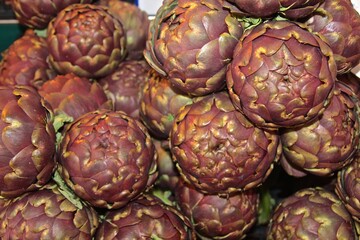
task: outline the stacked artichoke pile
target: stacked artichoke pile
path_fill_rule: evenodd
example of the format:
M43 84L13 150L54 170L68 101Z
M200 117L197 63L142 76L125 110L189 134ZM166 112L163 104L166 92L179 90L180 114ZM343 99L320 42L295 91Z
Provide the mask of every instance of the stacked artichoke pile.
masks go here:
M20 24L29 29L4 52L0 64L0 131L0 239L358 239L360 232L360 156L359 152L360 124L359 112L360 80L352 71L360 62L360 16L349 0L269 0L265 1L229 0L165 0L152 20L136 6L120 0L77 1L73 0L10 0L10 4Z

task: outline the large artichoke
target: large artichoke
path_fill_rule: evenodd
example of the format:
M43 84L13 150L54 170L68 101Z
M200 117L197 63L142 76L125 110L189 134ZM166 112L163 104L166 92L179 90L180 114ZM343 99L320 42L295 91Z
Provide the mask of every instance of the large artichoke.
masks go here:
M329 45L334 53L338 71L340 73L347 72L360 63L360 14L353 6L351 0L326 0L315 13L311 18L306 21L306 25L313 31L322 34L325 40Z
M60 74L73 73L82 77L97 78L106 76L114 71L125 56L126 52L126 35L120 21L112 15L106 7L89 4L72 4L58 13L56 17L49 24L47 30L47 41L49 48L49 62Z
M110 100L108 100L107 95L99 83L95 81L91 81L87 78L83 77L79 77L72 73L64 75L58 75L41 86L38 92L51 106L54 112L55 116L65 114L74 120L86 113L100 109L112 109L112 104Z
M94 209L87 206L80 208L75 205L61 194L57 185L51 183L36 191L24 194L17 198L12 200L2 209L0 207L0 238L4 240L27 239L25 240L40 239L50 239L54 240L75 239L91 240L99 224L98 216Z
M305 125L298 128L290 128L280 131L280 135L283 148L283 153L286 160L296 168L312 174L323 176L329 175L342 168L352 161L355 153L358 149L360 129L358 113L357 98L350 88L345 85L338 82L335 89L333 98L331 100L329 105L325 110L322 115L313 121Z
M146 41L148 37L148 33L150 22L148 14L137 6L128 2L121 1L117 0L100 0L96 3L102 5L109 7L109 9L121 22L123 26L126 33L127 45L127 51L126 60L140 60L144 58L143 53L146 45Z
M42 84L56 75L55 71L50 66L47 62L47 58L49 54L48 47L45 38L38 36L33 29L27 29L21 37L14 41L2 54L3 59L0 63L0 85L6 86L23 85L27 85L39 88Z
M272 170L274 163L278 160L281 151L280 140L277 132L267 131L256 127L243 115L234 108L229 96L226 92L219 92L201 98L190 105L187 105L180 110L174 121L174 124L170 134L171 151L183 178L197 189L204 193L226 195L230 193L248 189L256 187L263 183Z
M31 28L40 29L45 29L48 25L48 24L61 10L70 5L80 3L80 4L91 3L93 0L12 0L10 1L12 9L15 14L16 18L19 22L19 23Z
M259 195L255 189L235 194L227 198L223 198L216 195L205 195L195 189L182 181L179 181L175 191L176 200L185 216L186 216L191 220L196 232L200 237L200 239L209 239L236 240L243 239L249 231L255 224L257 220L257 214L259 199Z
M60 143L58 158L59 164L58 170L60 174L69 187L81 198L96 207L111 209L123 207L131 200L137 197L153 184L157 177L156 164L156 153L152 140L149 135L146 128L138 121L119 111L99 110L85 114L67 126L63 137Z
M174 208L149 195L145 195L129 203L123 208L110 211L106 214L104 220L99 227L96 235L96 239L120 240L129 239L151 239L174 240L196 240L195 235L189 220L180 212Z
M290 196L282 200L277 206L274 212L268 227L267 240L275 240L286 239L290 240L301 239L340 239L353 240L357 239L354 223L349 213L346 209L344 205L335 194L322 188L318 187L319 188L310 188L302 189Z
M225 76L227 65L231 61L234 48L243 32L243 27L230 11L224 8L221 0L172 0L170 1L164 1L151 24L149 38L147 42L147 46L144 54L146 59L153 68L161 74L168 77L171 82L175 87L188 94L196 96L204 95L222 89L225 85Z
M234 58L227 71L227 85L232 99L236 107L240 109L256 126L268 128L291 127L303 124L317 117L327 106L333 93L336 77L336 66L332 52L328 45L319 37L296 23L287 21L268 21L253 28L245 33L235 49Z
M33 87L25 86L18 86L12 87L0 87L0 110L1 114L0 125L1 138L0 139L0 196L8 198L16 197L26 192L35 190L41 187L49 181L55 167L55 162L54 158L55 150L55 131L53 125L53 115L50 107L40 96Z
M113 73L105 77L98 80L99 83L103 88L106 94L113 104L114 110L119 111L123 111L133 118L140 119L140 105L142 90L148 78L148 71L151 69L145 60L124 60Z
M163 139L168 139L176 115L180 108L193 102L192 98L181 93L172 87L170 82L167 78L162 76L154 70L150 70L147 81L142 91L140 114L141 118L150 131L156 138Z

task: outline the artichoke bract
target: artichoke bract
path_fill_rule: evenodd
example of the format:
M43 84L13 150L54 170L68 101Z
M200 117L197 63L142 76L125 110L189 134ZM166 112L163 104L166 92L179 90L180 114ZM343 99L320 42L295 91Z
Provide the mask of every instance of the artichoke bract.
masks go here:
M27 86L22 86L18 85L13 87L0 87L0 109L1 113L0 128L1 135L0 144L1 153L0 160L0 197L11 198L17 197L26 192L36 190L46 184L51 178L55 165L54 154L55 156L55 131L53 125L53 114L51 108L41 97L34 88Z
M319 187L315 188L308 188L302 189L282 200L277 206L268 225L267 240L292 239L342 239L353 240L357 239L356 231L351 216L341 201L334 193Z
M61 74L73 73L81 77L96 78L103 77L113 72L124 58L126 53L126 34L120 21L112 15L106 7L92 4L72 4L59 12L55 18L50 22L47 28L47 41L49 49L49 63Z
M126 113L130 116L139 120L140 116L140 103L141 99L142 91L147 80L148 71L150 70L150 67L145 60L124 60L113 73L103 78L98 79L99 84L102 86L108 98L112 101L114 110L118 111L122 111Z
M167 78L162 76L154 70L150 70L147 81L142 91L140 112L140 116L152 135L159 139L168 139L175 117L180 108L193 102L192 98L178 91L172 87L170 82Z
M84 239L91 240L99 224L98 216L95 210L87 206L79 208L71 202L63 195L60 192L56 184L50 183L37 191L31 192L22 195L18 198L11 200L2 210L0 207L0 239L52 239L56 240L71 239Z
M313 14L305 23L311 30L321 34L329 45L334 53L338 71L340 74L348 71L357 66L360 62L360 14L353 6L350 0L326 0L320 7L318 11Z
M123 208L110 211L105 215L104 220L99 227L96 234L96 239L151 239L174 240L195 240L195 234L189 221L181 212L170 206L163 203L158 199L149 195L145 195L129 203Z
M93 0L12 0L10 1L12 9L15 14L16 18L19 22L19 23L31 28L38 29L45 29L48 25L48 24L61 10L70 5L80 3L80 4L91 3Z
M345 85L340 82L337 82L334 94L328 106L321 116L307 124L298 128L288 128L280 131L280 136L283 149L283 153L287 161L292 165L299 169L309 173L321 176L329 175L349 164L353 159L355 154L358 149L360 129L358 113L357 99L355 94Z
M246 234L255 224L257 220L257 213L259 201L259 195L255 189L235 194L227 198L223 198L216 195L205 195L195 189L182 181L179 182L175 190L175 198L182 212L190 219L195 230L200 239L217 239L236 240L245 238Z
M236 47L233 60L228 69L227 76L227 84L229 92L235 106L241 111L257 126L267 128L292 127L301 125L317 117L327 106L332 96L336 78L336 66L332 51L326 43L318 36L310 32L304 27L293 22L285 21L269 21L261 24L244 33L243 37Z
M58 75L41 86L38 91L41 96L50 104L54 112L55 117L64 114L70 117L74 120L86 113L100 109L112 109L113 107L104 90L99 83L95 81L91 81L87 78L78 76L72 73L64 75Z
M253 125L245 116L235 109L227 92L219 92L201 98L190 105L187 105L179 111L174 121L173 127L170 133L170 148L171 152L183 179L192 184L195 188L204 193L213 194L226 195L230 193L253 188L262 184L271 172L273 168L273 164L279 159L281 151L280 140L277 132L264 130Z
M57 75L56 73L47 62L47 58L49 54L48 45L47 47L46 39L37 35L34 30L28 28L21 37L15 40L2 54L2 60L0 63L0 85L4 86L25 85L34 87L38 89L42 84Z
M150 22L148 14L137 6L131 3L123 1L115 0L101 0L96 3L102 5L109 7L109 9L121 22L123 26L126 33L126 38L127 42L126 47L127 51L126 60L140 60L144 58L143 51L145 50L146 42L148 37L148 33Z
M227 65L231 61L234 48L243 32L243 28L240 22L233 16L229 10L223 7L221 0L212 0L208 1L198 0L174 0L163 2L150 26L149 35L146 48L144 52L145 58L154 69L164 76L168 77L172 84L177 88L184 92L194 96L202 96L222 89L225 85L225 76Z
M135 199L140 195L154 183L157 177L156 152L152 141L144 125L140 122L119 111L99 110L85 114L67 126L60 144L58 154L58 171L68 186L81 198L95 207L110 209L119 208L124 206L131 200Z

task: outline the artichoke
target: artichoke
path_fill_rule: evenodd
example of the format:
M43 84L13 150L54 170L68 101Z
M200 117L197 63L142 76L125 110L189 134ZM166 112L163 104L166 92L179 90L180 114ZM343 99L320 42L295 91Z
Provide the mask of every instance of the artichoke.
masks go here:
M291 239L346 239L348 240L357 239L353 220L344 205L334 193L319 187L315 188L308 188L302 189L282 200L277 206L268 225L267 240Z
M132 118L120 111L98 110L83 115L66 127L59 147L58 156L58 171L70 189L74 191L76 195L95 207L109 209L113 209L123 207L131 200L136 198L155 182L157 175L156 166L156 156L155 148L145 126L140 122Z
M150 31L145 52L144 51L145 58L154 69L164 76L168 77L170 82L177 88L186 93L193 96L202 96L222 89L225 85L225 77L227 65L231 61L234 48L243 32L242 24L231 13L228 9L223 7L222 0L210 0L206 1L202 0L172 0L163 2L150 26Z
M40 96L34 88L27 86L22 86L18 85L13 87L0 87L0 109L1 113L0 128L1 135L0 144L1 155L0 160L0 196L7 198L12 198L17 197L26 192L36 190L46 184L51 178L55 165L54 154L55 156L55 131L53 125L53 114L50 107Z
M235 194L227 198L223 198L216 195L205 195L190 186L182 181L179 182L175 190L176 201L179 205L182 212L191 220L195 230L200 239L220 239L225 240L235 239L233 240L243 239L248 231L255 225L257 218L257 213L259 201L259 195L255 189Z
M121 22L112 15L106 7L89 4L72 4L59 12L55 18L49 24L47 30L47 41L49 49L49 62L60 74L73 73L81 77L96 78L103 77L113 72L126 55L126 36Z
M273 169L273 164L278 160L281 153L280 139L276 131L267 131L256 127L243 115L238 111L234 107L227 92L223 91L200 98L191 105L187 105L180 110L174 121L173 127L170 133L170 148L179 170L183 179L192 184L198 190L204 193L213 194L227 195L231 193L249 189L256 187L263 183Z
M31 192L24 194L19 197L12 200L2 210L0 207L0 239L50 239L54 240L73 239L86 239L91 240L99 224L98 216L94 209L87 206L79 208L71 202L63 195L61 194L57 185L50 183L37 191Z
M4 86L25 85L31 86L37 88L39 88L42 84L56 75L55 71L50 66L47 62L47 58L49 54L48 47L45 38L38 36L33 29L27 29L21 37L13 42L2 54L3 59L0 63L0 85Z
M174 240L187 240L196 239L189 220L180 212L173 207L164 204L160 200L149 195L145 195L129 203L123 208L110 211L105 215L104 220L99 227L95 239L117 239L121 240L126 239L151 239Z
M320 33L328 44L334 53L337 66L338 73L342 73L347 72L356 66L360 63L360 15L353 6L350 0L326 0L315 13L311 18L306 21L306 25L314 32Z
M15 14L16 18L19 22L21 24L31 28L38 29L45 29L48 25L48 24L61 10L70 5L80 3L80 4L91 3L93 0L12 0L10 1L12 9Z
M127 47L127 51L126 60L140 60L144 58L143 51L145 50L148 33L150 22L148 14L135 5L128 2L121 1L117 0L100 0L96 3L102 5L109 7L109 9L113 14L116 17L120 20L123 26L126 33Z
M301 25L287 21L267 21L246 32L236 47L233 60L228 69L227 76L227 84L229 92L235 106L240 110L257 126L272 129L282 127L292 127L301 125L319 116L328 104L332 96L336 78L336 66L331 49L320 37L310 32Z
M139 120L140 116L140 103L141 99L142 91L147 80L148 72L151 69L145 60L127 60L123 61L113 73L105 77L98 80L99 84L102 86L107 96L113 103L114 110L118 111L122 111L126 113L130 116Z
M329 105L318 119L298 128L290 128L280 131L280 136L283 149L283 153L287 161L296 168L315 175L324 176L329 175L342 168L352 161L355 153L358 149L360 129L357 102L354 102L353 98L355 94L341 82L337 82L333 97Z
M162 76L154 70L150 70L148 76L148 80L143 88L141 100L140 117L152 134L155 137L159 139L168 139L176 115L180 108L193 102L192 98L179 92L171 86L170 82L167 78Z
M70 117L74 120L86 113L100 109L112 109L112 104L110 100L108 100L107 95L99 83L95 81L91 81L87 78L83 77L79 77L72 73L64 75L59 75L43 84L38 91L41 96L50 104L56 116L64 114Z

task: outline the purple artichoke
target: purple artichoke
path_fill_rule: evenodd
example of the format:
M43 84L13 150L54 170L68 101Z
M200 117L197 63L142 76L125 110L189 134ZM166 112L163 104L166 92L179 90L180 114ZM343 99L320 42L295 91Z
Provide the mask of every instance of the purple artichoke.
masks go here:
M49 63L61 74L73 73L81 77L96 78L103 77L113 72L124 58L126 53L126 36L121 22L112 15L106 7L89 4L72 4L58 13L56 17L49 24L47 30L47 41L49 48Z
M153 143L145 127L138 121L119 111L99 110L85 114L67 126L60 144L58 157L59 165L58 169L60 174L68 186L81 198L93 206L101 208L113 209L123 207L131 200L135 199L154 183L157 177L156 164L156 157L157 157Z
M255 224L257 220L257 213L259 201L259 195L254 189L236 194L227 198L223 198L216 195L205 195L190 186L182 181L179 181L175 191L176 200L179 205L182 212L191 220L195 230L200 239L213 239L234 240L243 239L249 231Z
M0 143L0 150L1 154L0 161L0 197L11 198L17 197L26 192L36 190L46 184L51 178L55 165L54 155L55 153L55 131L53 125L53 114L50 107L40 96L34 88L27 86L18 86L12 87L0 87L0 110L1 114L0 127L1 136Z
M165 1L158 11L151 25L146 49L144 53L146 59L152 67L162 75L168 77L169 81L177 88L186 93L193 96L199 96L208 94L223 89L225 85L225 77L227 65L231 61L234 48L243 32L243 27L228 9L224 8L221 0L211 0L207 1L197 0L173 0L169 1Z
M113 73L105 77L98 80L99 83L103 88L106 94L113 104L114 110L119 111L123 111L133 118L140 119L140 105L142 90L143 89L148 77L148 72L150 68L146 61L142 60L129 60L127 61L123 61Z
M234 104L240 110L257 126L267 128L292 127L303 124L317 117L327 106L332 96L336 78L336 67L332 51L322 39L294 22L284 21L270 21L261 24L246 32L236 48L234 54L234 58L227 72L227 85Z
M96 239L117 239L121 240L126 239L151 239L174 240L194 240L196 239L189 220L179 211L172 207L164 204L159 200L149 195L145 195L129 203L125 206L123 208L110 211L106 214L104 220L99 227L96 235Z
M181 109L175 119L173 127L170 133L170 148L182 176L185 180L193 185L197 189L204 193L226 195L230 193L253 188L262 184L271 172L273 168L273 164L279 159L281 151L280 139L276 132L268 131L256 127L246 119L247 118L234 108L229 96L225 91L200 98L191 105L187 105Z

